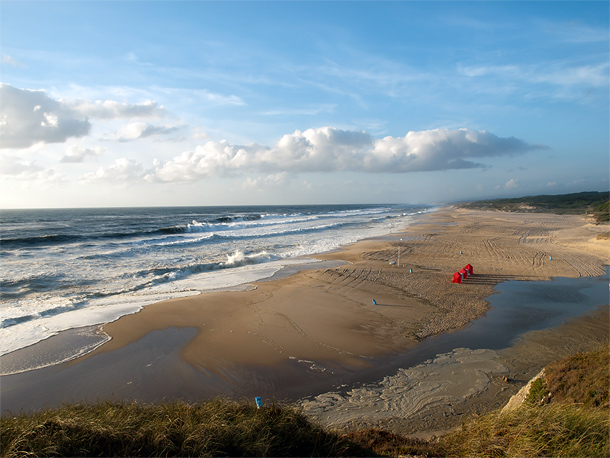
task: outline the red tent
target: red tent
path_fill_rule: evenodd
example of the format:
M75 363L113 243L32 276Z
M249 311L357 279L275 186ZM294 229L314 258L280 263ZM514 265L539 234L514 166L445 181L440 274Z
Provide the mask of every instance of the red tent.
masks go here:
M473 273L473 267L469 264L468 264L463 268L468 271L469 275L472 275Z
M458 271L462 275L464 279L467 279L468 275L468 271L464 268L463 268Z
M459 272L455 272L453 275L452 283L462 283L462 276Z

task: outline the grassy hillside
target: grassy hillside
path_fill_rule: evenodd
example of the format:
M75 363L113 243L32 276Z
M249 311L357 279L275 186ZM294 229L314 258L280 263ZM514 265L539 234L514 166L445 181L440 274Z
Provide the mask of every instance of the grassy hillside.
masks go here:
M518 198L502 199L498 199L465 203L458 205L465 208L492 209L504 211L515 211L550 212L564 214L591 214L596 217L599 221L608 221L608 212L609 192L582 192L573 194L529 196Z
M459 431L434 441L416 440L373 429L344 434L326 430L312 423L294 407L273 405L258 410L253 404L219 400L194 405L175 403L152 405L109 403L67 406L35 414L4 418L0 422L1 456L376 456L383 456L518 457L563 456L593 457L610 456L610 419L608 414L610 381L610 348L606 345L594 351L575 355L546 367L546 376L532 386L529 397L522 406L504 413L499 410L466 422Z

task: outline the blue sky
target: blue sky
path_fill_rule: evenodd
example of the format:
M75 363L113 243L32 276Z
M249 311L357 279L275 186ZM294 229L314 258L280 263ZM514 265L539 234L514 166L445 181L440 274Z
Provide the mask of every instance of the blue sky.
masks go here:
M353 2L9 1L0 2L1 87L0 92L0 208L114 206L345 203L438 203L497 197L609 189L609 2Z

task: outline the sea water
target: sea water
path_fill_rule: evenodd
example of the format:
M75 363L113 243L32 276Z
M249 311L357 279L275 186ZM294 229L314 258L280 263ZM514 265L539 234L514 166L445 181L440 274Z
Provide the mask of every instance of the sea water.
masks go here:
M306 256L328 251L359 240L395 232L409 225L415 215L429 211L430 207L402 205L335 205L323 206L201 207L27 210L3 210L0 214L0 356L26 347L65 330L106 323L139 310L145 305L167 299L196 294L202 291L233 287L270 277L286 266L316 261Z

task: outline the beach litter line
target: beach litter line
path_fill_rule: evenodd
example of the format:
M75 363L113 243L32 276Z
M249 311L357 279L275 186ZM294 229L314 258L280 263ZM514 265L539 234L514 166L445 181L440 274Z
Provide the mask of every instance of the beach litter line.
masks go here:
M463 280L467 279L469 275L473 275L474 271L473 270L473 266L469 264L467 264L467 265L458 271L453 274L452 278L452 282L455 283L461 283L464 281Z

